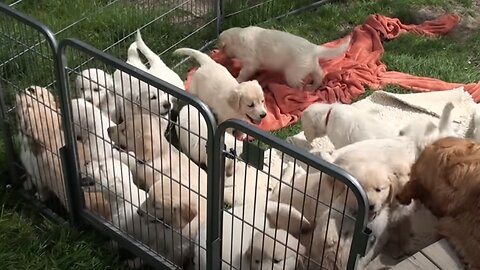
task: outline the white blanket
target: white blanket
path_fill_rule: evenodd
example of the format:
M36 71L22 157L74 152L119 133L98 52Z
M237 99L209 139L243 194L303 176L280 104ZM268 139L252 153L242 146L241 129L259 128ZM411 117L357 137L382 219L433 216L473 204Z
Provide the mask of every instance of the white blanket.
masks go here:
M476 105L470 94L461 87L452 90L409 94L395 94L383 91L377 91L368 97L351 105L373 114L380 119L384 121L386 125L392 125L396 128L401 128L410 122L421 117L425 117L430 119L437 124L443 108L447 102L451 101L455 107L452 112L452 118L454 121L458 135L462 137L470 137L473 129L471 122ZM309 150L313 149L325 151L329 151L334 149L333 145L327 137L318 138L309 144L306 140L302 131L301 133L287 138L288 142L298 146Z

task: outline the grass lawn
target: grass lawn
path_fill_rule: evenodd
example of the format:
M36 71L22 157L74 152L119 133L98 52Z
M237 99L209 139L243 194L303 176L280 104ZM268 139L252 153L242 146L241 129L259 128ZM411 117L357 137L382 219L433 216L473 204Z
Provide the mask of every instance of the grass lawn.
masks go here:
M118 269L118 260L102 247L102 243L95 235L88 232L78 232L53 223L40 215L19 199L15 191L0 188L0 202L2 206L0 214L0 261L4 269ZM46 23L58 34L58 38L75 37L84 40L93 45L123 59L126 54L126 50L133 37L127 37L140 27L156 18L165 8L159 5L153 8L134 9L133 1L89 0L66 1L58 0L21 1L16 8ZM333 3L280 20L266 22L263 26L286 31L302 36L315 43L322 43L344 35L354 26L362 23L369 14L376 13L398 17L405 23L416 22L417 12L423 6L433 6L439 9L460 11L463 15L476 15L475 6L471 0L376 0L350 1L346 0ZM421 37L413 34L405 34L395 40L384 43L386 52L382 59L390 69L422 76L427 76L454 82L472 82L480 79L480 31L471 31L466 38L458 39L447 36L432 38ZM172 44L186 37L192 28L182 26L165 17L165 19L154 22L142 30L146 43L159 53L168 51L161 56L169 64L177 63L179 59L171 55ZM22 88L32 84L40 84L52 81L52 69L41 65L32 65L28 60L20 60L0 70L0 76ZM228 26L245 25L260 22L268 18L267 14L281 15L282 8L288 8L300 5L302 1L281 0L276 2L281 8L264 8L233 16L225 22ZM208 28L185 40L181 45L199 48L212 38L212 28ZM300 131L297 124L273 133L282 138L295 134ZM2 48L0 50L0 61L15 52L15 48ZM177 71L183 77L191 62L177 67ZM407 90L394 86L387 86L386 91L404 92ZM5 87L10 94L15 87L7 83ZM170 16L186 16L181 11ZM233 11L232 7L227 7L227 13ZM371 94L370 89L361 98ZM205 22L195 21L199 26ZM8 30L5 26L0 32ZM81 21L73 25L79 18Z

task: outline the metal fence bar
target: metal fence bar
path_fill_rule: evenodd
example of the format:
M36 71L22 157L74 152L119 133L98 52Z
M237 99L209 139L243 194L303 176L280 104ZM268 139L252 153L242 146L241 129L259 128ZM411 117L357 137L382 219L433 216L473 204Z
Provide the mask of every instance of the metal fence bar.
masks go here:
M355 269L358 256L364 256L370 232L366 226L368 218L368 201L365 193L359 182L347 172L341 168L333 164L329 163L306 151L294 145L289 144L283 140L272 135L243 121L232 119L221 123L216 130L214 155L216 159L213 161L218 165L215 169L215 174L219 176L220 181L214 187L219 194L223 194L224 182L224 154L223 150L224 136L227 129L233 129L247 134L267 144L273 148L280 150L284 154L288 155L332 177L346 185L348 189L352 191L357 201L358 206L358 210L355 217L355 226L347 269ZM217 225L213 228L208 228L213 237L217 237L212 244L211 248L220 253L216 258L211 258L213 264L212 267L219 265L219 259L221 262L221 250L222 244L221 235L221 215L218 219L212 220L213 225ZM221 203L223 197L216 197L209 209L215 211L221 211Z
M74 39L66 39L60 43L58 51L61 60L60 64L63 71L64 71L60 78L62 82L62 89L65 89L62 102L63 110L66 113L62 116L70 122L65 127L65 132L70 139L66 146L71 148L67 154L72 158L68 166L76 171L72 175L75 179L69 181L78 187L73 189L73 192L80 193L81 188L78 183L79 173L78 168L76 168L77 162L74 162L77 156L73 131L73 122L71 116L71 106L68 95L70 87L67 77L69 68L66 53L67 49L74 49L104 63L144 82L155 88L161 89L168 94L180 99L192 105L198 109L206 121L209 138L214 138L215 118L206 105L196 97L161 80L146 72L129 65L123 61L116 58L81 41ZM133 241L126 239L125 235L117 230L112 230L113 226L107 226L105 222L93 215L88 211L81 209L80 214L81 219L86 221L95 226L103 232L111 236L125 246L128 250L132 251L153 265L164 265L165 261L159 256L149 256L153 253L146 248ZM213 171L214 166L209 166L208 174L208 184L215 183ZM207 144L208 149L212 148L212 139L208 139ZM213 155L209 155L210 164L213 164ZM211 191L209 190L208 196L212 196ZM75 195L77 201L80 196ZM210 215L210 211L207 211L207 215Z

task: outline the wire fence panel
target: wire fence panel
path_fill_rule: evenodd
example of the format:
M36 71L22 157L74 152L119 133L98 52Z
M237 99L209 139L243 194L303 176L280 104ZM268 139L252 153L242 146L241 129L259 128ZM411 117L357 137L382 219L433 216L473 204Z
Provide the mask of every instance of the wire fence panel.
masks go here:
M68 39L61 43L59 52L63 61L64 75L62 79L67 93L63 108L71 117L71 147L75 164L70 164L69 168L76 168L77 187L76 192L84 194L86 208L81 212L81 218L95 225L121 242L144 261L156 266L167 266L171 268L184 268L191 260L191 252L196 243L196 232L207 220L207 183L211 178L201 166L187 158L195 153L207 152L207 147L211 147L207 138L213 138L215 120L205 105L183 90L159 79L160 74L155 72L155 66L160 59L155 53L147 57L152 57L149 68L143 66L136 53L149 53L137 40L124 50L131 50L127 62L120 61L80 41ZM172 110L178 110L179 103L188 103L186 115L183 110L180 117L203 119L202 126L188 121L178 125ZM203 141L195 146L187 145L178 150L177 131L180 136L186 131L189 140ZM93 59L82 70L73 68L68 64L81 62L86 59ZM137 264L139 259L128 263ZM88 209L88 203L95 206Z
M356 180L340 168L319 159L308 153L239 120L228 120L218 127L215 140L215 156L219 158L218 174L225 180L217 183L220 195L219 228L213 232L220 239L213 248L220 250L222 257L211 258L211 264L206 270L220 264L223 269L323 269L354 269L358 255L364 256L369 232L365 230L366 226L367 202L365 193ZM230 129L243 133L256 139L252 142L241 142L229 139L232 136L224 131ZM204 255L197 251L195 261L202 267ZM233 174L228 174L228 167L233 167ZM222 160L223 155L234 159ZM228 152L222 147L225 142ZM232 202L227 206L221 203L226 202Z
M0 100L2 128L11 160L9 167L14 179L13 184L20 185L55 212L69 218L72 224L88 223L136 256L126 262L131 268L146 264L159 269L274 269L321 268L332 269L334 265L353 270L358 255L364 253L367 235L365 231L366 197L358 183L342 170L243 122L230 120L217 127L215 118L204 103L184 90L183 80L170 68L181 59L171 55L170 51L178 46L207 47L222 29L259 23L319 2L315 1L137 0L61 1L54 2L16 0L0 4L0 43L6 46L0 52ZM231 127L257 139L252 143L239 141L225 131ZM57 39L72 36L85 40L65 39L57 46Z
M39 20L50 26L59 40L63 38L75 37L88 43L121 59L127 58L125 47L129 45L138 29L142 31L144 38L151 48L161 55L172 50L180 45L198 48L203 47L216 36L216 2L205 0L99 0L95 1L57 1L53 3L48 1L19 1L13 7ZM168 65L179 62L180 58L176 57L165 59ZM86 63L75 63L79 68ZM49 10L49 12L41 13L37 10ZM55 16L61 16L62 20L58 20Z
M1 95L5 137L11 170L11 174L17 176L12 181L14 185L20 185L39 202L44 203L49 207L66 218L71 206L65 186L65 179L60 150L64 145L64 137L58 99L60 91L58 85L52 84L49 88L45 87L56 80L58 70L56 58L56 50L57 44L52 32L43 24L12 9L8 6L0 3L0 42L2 46L0 53L0 83L2 87Z

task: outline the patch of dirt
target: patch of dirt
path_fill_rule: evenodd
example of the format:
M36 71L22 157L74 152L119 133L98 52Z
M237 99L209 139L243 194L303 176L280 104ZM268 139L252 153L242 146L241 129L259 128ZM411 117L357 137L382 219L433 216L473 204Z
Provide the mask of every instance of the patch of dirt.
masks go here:
M436 18L446 13L452 12L460 16L460 23L447 35L460 41L465 40L473 32L480 29L480 0L475 0L472 7L466 8L459 4L450 10L446 10L442 8L433 6L429 6L419 9L414 15L414 23L421 23L427 20L431 20Z

